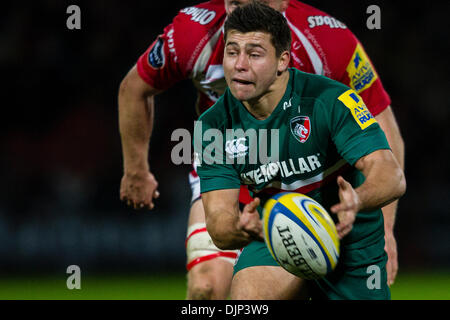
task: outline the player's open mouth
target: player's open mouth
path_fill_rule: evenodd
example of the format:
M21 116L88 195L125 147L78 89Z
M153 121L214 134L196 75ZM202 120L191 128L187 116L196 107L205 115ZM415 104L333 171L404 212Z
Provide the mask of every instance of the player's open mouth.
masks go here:
M233 81L234 82L239 83L237 84L249 85L254 83L246 80L234 78Z

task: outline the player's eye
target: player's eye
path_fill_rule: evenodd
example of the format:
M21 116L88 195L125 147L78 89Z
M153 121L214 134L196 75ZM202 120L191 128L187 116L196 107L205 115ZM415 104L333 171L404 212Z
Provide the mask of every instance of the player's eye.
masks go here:
M226 53L228 56L235 56L237 55L237 51L233 50L227 50Z
M262 50L255 49L257 50L252 50L248 52L249 57L254 59L262 57L264 54L264 52L262 52Z

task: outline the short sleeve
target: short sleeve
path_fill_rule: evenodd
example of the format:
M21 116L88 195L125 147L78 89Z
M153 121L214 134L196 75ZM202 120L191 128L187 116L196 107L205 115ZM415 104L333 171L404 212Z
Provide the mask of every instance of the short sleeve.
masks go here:
M350 55L349 55L345 64L345 70L342 74L342 77L338 80L356 91L364 100L370 112L374 115L378 114L388 107L391 103L390 97L385 90L377 72L372 62L368 56L362 45L356 37L351 33L354 43L353 45L354 49Z
M363 100L352 88L339 95L335 102L332 110L329 114L329 127L333 141L340 155L348 162L353 166L358 159L377 150L390 148L384 133L373 116L367 108Z
M339 28L332 31L328 28L323 28L319 36L324 43L325 49L329 54L327 54L329 71L330 73L329 77L342 83L355 90L357 94L361 96L372 115L377 115L385 109L391 104L391 100L383 85L374 65L366 52L364 47L354 34L348 28L342 29Z
M200 178L200 183L201 193L215 190L226 189L239 189L241 184L239 176L233 165L226 162L224 151L223 135L219 129L213 128L200 118L196 123L194 131L194 166Z
M156 39L140 57L137 62L137 70L141 78L152 87L157 89L164 90L169 88L177 82L186 78L187 74L183 69L183 65L180 60L182 56L179 56L175 50L175 33L174 24L171 24L164 29L164 33L160 35Z
M208 46L211 38L221 26L221 22L225 17L225 11L222 2L213 1L215 2L206 2L180 10L172 21L140 57L137 62L137 70L142 79L154 88L162 90L168 89L178 82L193 77L193 70L197 63L199 58L204 51L205 46ZM207 47L208 50L212 49Z

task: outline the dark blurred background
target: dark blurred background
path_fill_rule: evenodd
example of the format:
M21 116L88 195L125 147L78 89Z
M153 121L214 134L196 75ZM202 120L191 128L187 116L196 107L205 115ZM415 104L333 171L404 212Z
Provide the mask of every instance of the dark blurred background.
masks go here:
M185 262L184 241L190 197L190 190L187 180L190 165L174 166L169 155L174 144L170 139L173 130L184 127L193 130L195 91L189 81L182 82L156 98L156 119L151 145L150 164L160 184L161 196L153 212L134 212L119 201L119 186L122 173L122 159L118 125L117 98L119 83L140 56L180 9L201 1L40 1L30 2L10 1L2 4L2 18L0 22L0 64L2 79L2 97L0 212L0 272L4 275L20 272L64 272L68 265L77 264L86 272L157 272L170 270L184 272ZM449 2L365 1L306 1L345 22L363 43L393 101L392 105L406 143L406 173L408 185L407 193L400 201L396 229L399 252L400 271L411 269L442 270L450 268L450 179L449 150L450 142L449 63ZM68 30L66 26L67 8L72 3L81 7L81 30ZM381 7L381 30L368 30L366 9L372 3Z

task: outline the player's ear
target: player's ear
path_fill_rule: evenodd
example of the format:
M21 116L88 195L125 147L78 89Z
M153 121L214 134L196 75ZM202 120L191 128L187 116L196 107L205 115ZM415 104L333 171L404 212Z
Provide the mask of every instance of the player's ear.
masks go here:
M288 66L289 68L290 57L290 53L289 51L285 51L283 52L282 52L278 61L278 73L280 74L287 70Z

